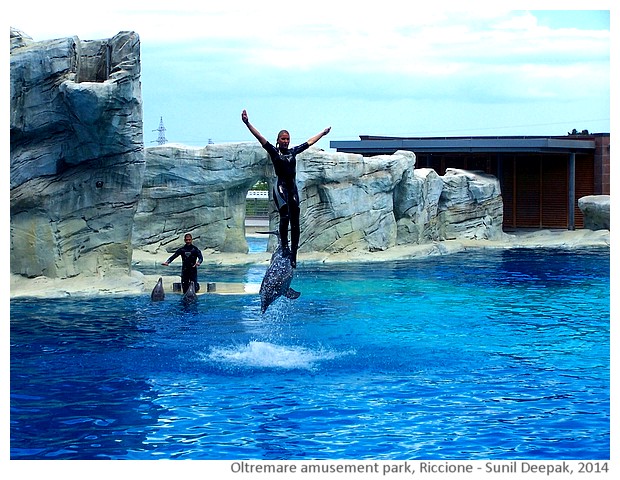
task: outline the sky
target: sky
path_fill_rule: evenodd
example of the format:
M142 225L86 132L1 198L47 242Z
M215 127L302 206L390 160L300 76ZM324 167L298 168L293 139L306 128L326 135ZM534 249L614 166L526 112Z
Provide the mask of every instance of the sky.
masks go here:
M161 118L168 142L190 146L255 140L240 120L241 111L246 108L251 122L265 137L274 141L279 129L289 129L292 144L299 144L330 125L333 130L317 144L320 148L330 149L329 141L358 140L360 135L439 136L565 135L568 131L610 132L610 22L615 18L610 1L588 1L588 10L579 10L585 2L527 2L423 2L424 6L401 0L343 2L316 0L310 2L170 0L109 1L62 5L56 2L10 2L9 23L37 41L73 36L86 40L109 38L121 31L131 30L140 35L145 146L156 146ZM557 10L548 6L561 4L567 10Z

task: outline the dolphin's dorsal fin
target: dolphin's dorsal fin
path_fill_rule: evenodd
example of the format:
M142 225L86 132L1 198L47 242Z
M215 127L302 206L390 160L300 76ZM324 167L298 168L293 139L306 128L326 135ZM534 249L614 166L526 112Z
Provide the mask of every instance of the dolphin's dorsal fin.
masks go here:
M302 293L298 292L291 288L290 287L284 295L286 298L293 299L298 299L301 294Z

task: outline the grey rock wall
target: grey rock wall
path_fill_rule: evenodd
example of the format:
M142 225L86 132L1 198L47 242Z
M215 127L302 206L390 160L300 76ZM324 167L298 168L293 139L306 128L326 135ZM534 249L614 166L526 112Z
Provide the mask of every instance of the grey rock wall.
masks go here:
M396 244L397 226L394 211L394 190L401 181L406 170L414 168L415 156L412 152L398 152L393 155L384 155L369 157L354 154L328 153L314 149L298 156L298 186L301 196L301 226L300 251L320 251L337 252L361 249L371 251L384 250Z
M325 152L312 147L298 156L298 186L301 198L301 227L300 252L323 251L333 253L361 250L380 251L399 245L416 244L455 238L480 239L496 239L502 236L503 209L499 181L494 177L482 173L451 169L442 178L432 169L415 169L415 153L405 151L371 157L351 154ZM246 194L258 180L264 180L273 185L273 168L266 153L257 142L207 145L203 148L170 145L146 148L146 169L143 188L133 228L133 247L150 252L173 251L180 245L184 233L191 233L197 246L206 251L247 253L244 227ZM272 206L269 230L277 230L278 216Z
M578 205L584 216L584 228L592 230L610 230L610 195L592 195L579 198L578 201Z
M444 184L440 197L438 207L438 213L440 228L440 239L445 240L461 238L472 239L486 239L499 240L503 235L503 203L501 195L499 180L495 177L481 172L475 172L449 168L442 179Z
M134 32L122 32L110 39L87 41L72 37L37 43L18 30L12 29L10 63L10 147L10 228L11 272L31 277L40 275L64 278L84 273L103 275L115 267L129 272L131 265L131 235L133 219L142 185L144 165L140 76L140 39Z
M261 147L251 144L232 144L209 145L204 148L197 148L170 145L146 148L146 168L141 195L133 226L133 245L145 251L157 252L163 250L170 252L181 246L184 233L191 233L195 244L204 251L238 252L247 253L248 247L245 238L245 205L247 192L260 179L267 178L267 160Z

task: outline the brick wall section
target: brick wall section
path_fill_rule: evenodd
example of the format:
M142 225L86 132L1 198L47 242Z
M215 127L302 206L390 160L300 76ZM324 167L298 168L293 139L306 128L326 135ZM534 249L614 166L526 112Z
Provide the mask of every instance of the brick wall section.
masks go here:
M595 135L595 143L594 166L595 171L594 182L595 194L608 195L610 194L610 138L609 134Z

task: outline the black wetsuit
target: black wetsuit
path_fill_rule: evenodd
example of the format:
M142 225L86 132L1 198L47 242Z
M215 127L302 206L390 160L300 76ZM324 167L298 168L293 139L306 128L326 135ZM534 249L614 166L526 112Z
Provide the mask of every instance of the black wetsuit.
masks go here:
M203 261L203 257L201 252L195 245L185 245L178 249L167 261L167 263L171 263L176 257L181 256L182 260L182 268L181 281L183 293L185 293L189 287L190 280L194 282L195 290L197 293L200 287L197 278L197 269L196 265L197 259L201 264Z
M277 178L277 182L273 192L273 197L280 216L279 231L283 248L288 248L288 228L289 222L291 229L291 241L292 263L295 264L300 234L300 203L299 196L296 184L296 155L304 151L310 147L307 142L284 151L278 149L268 142L263 147L268 153L272 161Z

